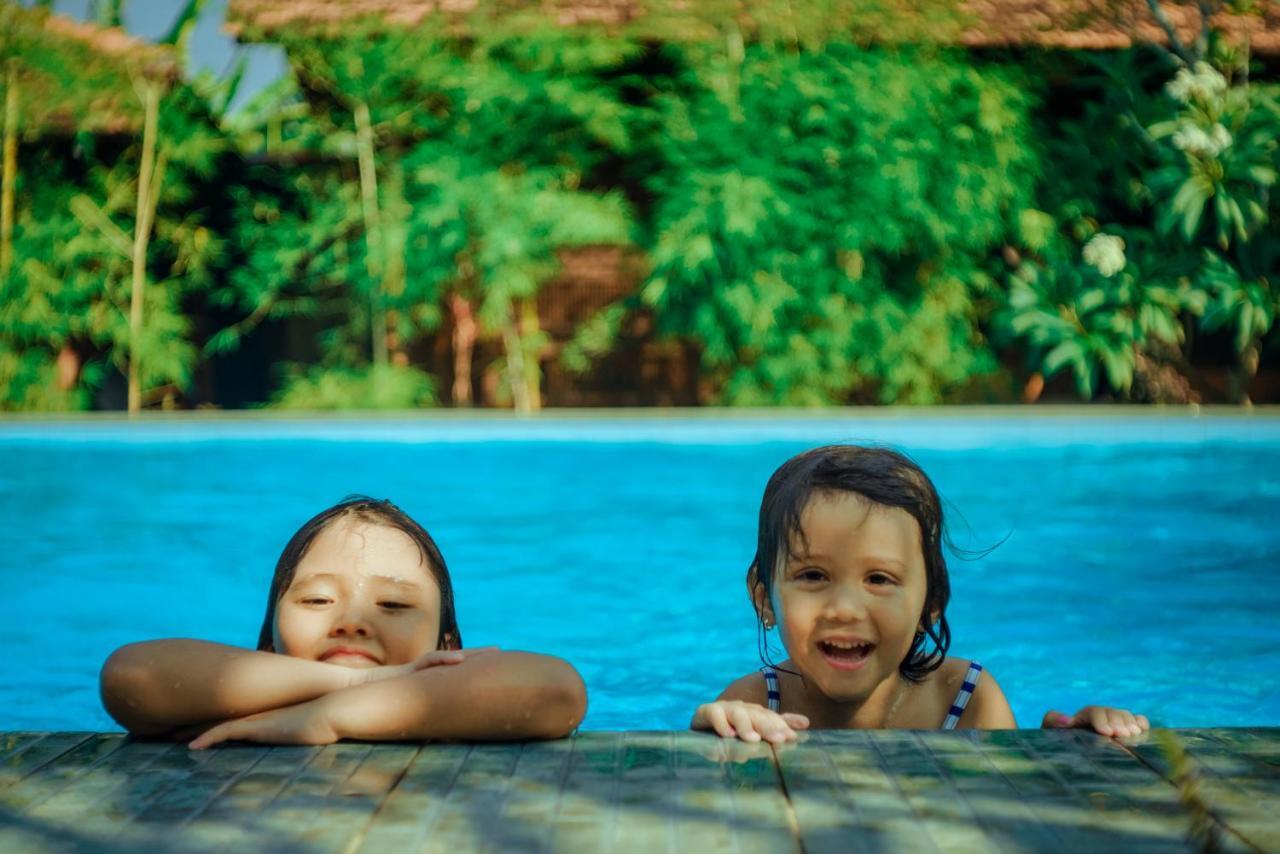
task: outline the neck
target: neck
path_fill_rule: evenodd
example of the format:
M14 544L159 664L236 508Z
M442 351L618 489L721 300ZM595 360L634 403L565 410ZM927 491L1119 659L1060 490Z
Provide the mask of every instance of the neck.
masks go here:
M896 671L881 683L867 696L859 700L837 701L828 697L809 681L803 680L805 713L810 719L811 727L817 729L877 729L893 727L900 703L909 687ZM793 670L792 662L788 661L783 666Z

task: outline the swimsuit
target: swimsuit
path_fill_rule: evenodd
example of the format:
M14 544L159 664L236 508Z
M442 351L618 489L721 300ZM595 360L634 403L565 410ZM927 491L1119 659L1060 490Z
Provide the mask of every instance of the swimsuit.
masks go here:
M947 730L954 730L976 687L983 668L978 662L971 662L959 691L953 701L941 728ZM766 684L769 710L776 712L780 711L780 691L776 668L767 665L762 670Z

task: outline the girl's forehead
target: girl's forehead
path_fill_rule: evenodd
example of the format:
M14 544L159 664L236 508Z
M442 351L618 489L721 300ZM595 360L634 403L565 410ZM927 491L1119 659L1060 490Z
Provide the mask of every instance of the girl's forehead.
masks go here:
M919 525L915 517L904 508L875 502L857 492L849 492L824 490L813 494L802 507L798 521L802 534L812 527L823 526L844 529L859 528L872 521L879 527L883 526L902 527L919 532Z
M319 533L297 566L296 581L318 572L337 576L376 577L404 583L435 584L427 559L421 547L409 534L395 527L365 520L345 517L334 522Z

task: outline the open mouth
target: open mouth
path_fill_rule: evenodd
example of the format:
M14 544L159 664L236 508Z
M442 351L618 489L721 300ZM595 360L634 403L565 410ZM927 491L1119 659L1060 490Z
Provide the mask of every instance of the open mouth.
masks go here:
M875 644L853 641L826 640L817 642L818 647L828 664L838 669L854 670L860 667L867 659L874 649Z

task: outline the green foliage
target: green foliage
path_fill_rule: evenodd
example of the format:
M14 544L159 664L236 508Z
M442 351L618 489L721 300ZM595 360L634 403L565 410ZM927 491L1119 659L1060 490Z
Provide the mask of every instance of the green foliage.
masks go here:
M69 144L23 147L19 170L19 203L14 233L15 264L10 276L0 282L0 346L7 366L0 369L16 379L0 386L0 408L46 408L52 399L59 408L86 408L107 364L123 372L129 348L128 312L137 188L138 141L117 149L103 144L71 156ZM137 345L143 388L186 389L198 358L184 301L209 287L213 260L221 250L221 239L204 223L205 213L193 204L206 178L212 175L220 146L216 133L193 110L189 91L172 92L162 108L160 158L167 164L161 182L153 240L148 255L148 284L144 293L144 333ZM80 376L80 387L65 395L34 387L52 377L54 356L63 345L73 348L90 366Z
M1234 341L1238 353L1244 355L1258 344L1273 328L1280 305L1280 288L1276 283L1280 273L1280 253L1273 239L1251 241L1246 251L1239 253L1237 263L1233 263L1219 253L1206 248L1200 281L1210 297L1203 321L1204 329L1211 331L1222 328L1234 329Z
M174 54L162 48L139 45L125 58L100 49L84 38L74 38L45 26L50 13L44 9L25 9L13 2L0 2L0 69L13 59L18 70L20 126L25 137L33 141L42 133L119 133L142 128L143 108L135 89L135 81L144 74L167 79L175 70ZM5 83L0 74L0 99L2 103Z
M777 53L751 47L723 83L732 56L687 68L660 99L665 129L659 139L665 166L649 183L659 200L654 217L653 273L643 293L664 328L700 342L703 362L723 403L816 405L862 400L923 403L937 401L995 364L977 326L976 293L984 286L983 257L1005 234L1007 211L1019 208L1032 162L1026 154L1026 98L997 71L980 72L943 54L869 51L833 45L819 53Z
M1182 351L1185 328L1202 315L1205 330L1232 328L1248 376L1255 369L1260 340L1271 330L1276 309L1276 253L1266 248L1274 241L1275 206L1270 189L1276 180L1280 117L1275 86L1246 82L1243 75L1224 75L1206 63L1181 69L1156 53L1134 51L1081 57L1082 68L1071 77L1074 87L1059 95L1083 106L1079 115L1041 128L1036 137L1045 141L1043 185L1036 190L1048 212L1032 214L1034 238L1023 229L1020 242L1030 256L1006 276L1007 294L995 326L1006 340L1027 347L1032 367L1048 375L1069 367L1081 396L1088 399L1098 391L1102 375L1113 392L1127 394L1140 353ZM1119 268L1109 270L1105 256L1091 264L1082 254L1103 230L1101 223L1110 223L1105 231L1124 236ZM1112 144L1101 150L1090 139L1110 139Z
M1275 185L1280 169L1280 88L1252 80L1223 53L1183 71L1158 51L981 58L928 46L967 27L963 7L949 0L902 4L835 0L681 3L656 0L638 20L613 27L559 27L540 8L490 4L436 15L411 32L370 19L335 32L293 32L282 38L294 73L229 116L241 72L170 87L161 103L159 205L148 259L143 340L130 343L126 321L137 187L141 74L171 80L175 52L152 47L115 59L45 27L45 13L0 2L0 59L17 63L23 133L12 273L0 285L0 408L81 408L135 346L152 396L187 389L202 360L231 350L266 323L316 331L315 365L293 368L272 400L285 407L434 405L435 382L409 367L369 367L386 352L420 353L455 295L473 307L482 337L501 342L499 398L533 398L549 341L531 310L567 247L636 242L648 256L642 290L583 322L561 357L577 373L608 354L636 311L698 351L710 400L724 404L930 403L963 399L999 368L995 344L1047 375L1069 371L1081 396L1126 395L1144 353L1185 350L1188 327L1231 333L1247 381L1279 311ZM69 348L84 364L77 387L57 391L55 359ZM167 39L181 43L202 3L188 0ZM209 330L210 310L230 324Z
M1166 89L1177 106L1173 118L1150 125L1149 131L1154 139L1166 142L1163 165L1152 173L1150 181L1162 208L1156 223L1166 233L1178 232L1188 242L1194 241L1208 213L1212 221L1212 239L1222 251L1237 243L1247 243L1269 219L1268 192L1277 179L1277 152L1280 147L1280 86L1235 85L1209 64L1201 61L1194 70L1182 68Z
M585 374L594 362L610 352L619 335L629 308L624 300L610 304L586 319L578 328L561 353L561 363L574 374Z
M283 153L321 154L326 160L307 169L256 171L254 187L237 188L236 241L247 255L218 300L243 309L246 320L216 335L210 345L223 350L264 319L301 312L334 322L322 342L324 365L348 369L366 362L372 310L390 311L398 340L409 343L437 326L441 299L456 291L477 303L481 328L491 336L515 327L521 351L534 356L546 339L514 321L516 302L531 298L559 268L556 250L567 246L628 241L631 218L621 194L589 192L581 185L612 148L628 144L622 106L598 78L602 70L626 59L636 48L618 40L573 39L557 28L529 39L491 38L464 44L423 33L287 42L309 101L303 102L283 87L250 109L251 119L229 120L239 138ZM366 105L374 128L379 229L371 229L362 201L353 110ZM536 371L536 357L524 360Z
M1151 342L1181 345L1184 335L1180 314L1203 310L1203 294L1179 277L1176 269L1157 266L1152 248L1142 245L1150 236L1139 231L1128 233L1128 241L1116 235L1095 233L1077 257L1074 243L1064 236L1050 241L1034 260L1023 262L1009 280L1006 304L996 318L997 327L1009 337L1026 341L1033 366L1048 378L1065 369L1071 370L1080 397L1091 400L1099 388L1100 374L1112 390L1125 396L1132 386L1138 351Z
M432 406L436 403L436 383L428 374L408 366L382 365L354 369L293 366L288 372L284 387L274 395L271 404L277 408L291 410L401 410Z

